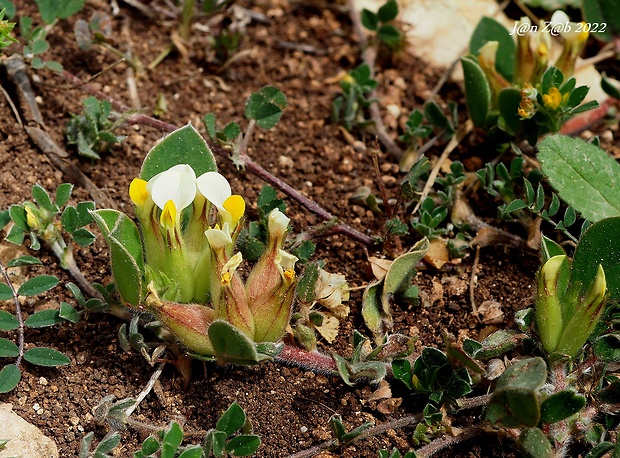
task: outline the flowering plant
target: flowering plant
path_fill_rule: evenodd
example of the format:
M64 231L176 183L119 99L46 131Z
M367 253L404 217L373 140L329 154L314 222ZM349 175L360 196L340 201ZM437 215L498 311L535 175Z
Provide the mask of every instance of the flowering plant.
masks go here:
M279 209L274 209L268 216L267 246L244 282L239 272L243 259L242 254L235 251L235 243L243 224L246 204L242 196L232 194L230 184L216 169L215 160L207 144L190 124L162 139L145 158L139 178L133 179L128 192L136 207L138 226L125 213L108 209L93 211L93 217L109 244L112 270L121 301L129 307L149 310L190 352L209 358L214 357L227 362L252 363L278 352L278 347L273 344L281 338L289 322L296 286L295 264L298 258L281 249L290 221Z
M462 58L468 111L475 126L489 129L491 135L502 142L521 135L533 146L541 136L549 132L558 132L565 121L573 115L598 107L596 100L583 103L589 91L588 86L576 86L576 80L573 76L577 57L583 52L589 35L588 28L570 21L564 12L556 10L547 26L543 22L534 26L527 17L522 18L511 33L498 22L488 17L483 18L472 35L469 47L471 55ZM563 41L562 53L552 65L549 58L551 47L551 30L558 31ZM513 39L516 30L516 44Z

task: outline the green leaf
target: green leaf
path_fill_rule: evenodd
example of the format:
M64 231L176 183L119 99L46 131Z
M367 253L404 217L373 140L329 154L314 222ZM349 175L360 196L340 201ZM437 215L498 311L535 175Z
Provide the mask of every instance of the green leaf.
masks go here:
M4 228L11 220L11 218L8 210L3 210L1 211L0 212L0 230Z
M142 444L141 451L145 457L153 454L160 450L160 444L158 440L153 436L149 436Z
M524 453L527 458L550 458L554 457L552 448L548 438L539 428L527 428L520 434L519 441Z
M168 430L165 434L162 441L162 445L161 458L174 458L179 447L183 439L183 431L177 422L172 422Z
M379 21L385 23L393 20L397 17L399 9L398 4L395 0L389 0L377 10L377 14Z
M178 454L178 458L201 458L203 455L203 450L201 446L200 445L196 445L186 449L179 455Z
M18 366L14 364L9 365L5 366L0 371L0 393L5 393L9 392L15 388L18 384L21 378L21 372Z
M614 98L620 100L620 90L618 87L618 80L613 80L607 77L607 75L603 72L601 82L601 87L605 93Z
M285 95L277 88L273 86L267 86L255 93L251 94L246 105L245 114L246 118L253 120L261 127L268 130L275 126L281 118L282 112L287 104Z
M512 77L514 72L516 46L512 37L504 26L494 19L489 17L483 17L478 24L472 34L469 45L469 53L477 55L484 44L490 41L497 41L498 43L495 66L498 72L508 81L512 81Z
M547 368L543 358L538 357L522 360L507 368L505 372L501 375L487 407L484 418L492 423L501 421L505 427L513 428L524 426L534 427L538 424L541 415L538 395L538 391L546 381L547 375Z
M44 66L49 69L56 72L61 73L64 69L64 67L59 62L51 60L44 62Z
M55 213L58 211L58 207L54 204L53 204L49 195L45 189L39 185L35 184L32 189L32 194L35 200L40 207L50 213Z
M553 394L543 401L541 405L541 423L555 423L565 419L575 414L585 407L586 403L586 397L571 390L563 390Z
M239 123L234 122L230 122L222 129L222 133L227 141L232 141L236 139L240 134L241 133L241 129L238 124Z
M412 247L410 251L402 255L395 259L385 277L381 299L382 303L382 311L391 321L390 305L390 301L394 294L401 292L408 288L416 274L415 266L421 261L430 247L430 243L427 238L423 238Z
M37 258L32 256L24 255L14 259L7 263L7 267L16 267L23 266L38 265L42 265L42 262Z
M202 120L207 132L207 134L211 140L216 140L217 130L216 117L214 113L207 113Z
M561 71L555 67L549 67L543 75L541 83L541 94L548 94L550 89L553 87L559 88L564 80L564 77Z
M4 338L0 338L0 357L17 357L19 354L19 350L16 344L9 340Z
M79 227L79 218L78 213L76 208L72 206L67 206L64 210L61 216L61 223L63 227L67 232L72 233Z
M620 165L602 150L579 139L575 139L559 135L553 135L546 138L540 143L538 157L541 162L542 171L548 178L553 187L557 190L560 197L588 220L595 222L607 217L620 216Z
M35 55L44 53L49 50L50 46L49 42L43 38L38 38L40 39L36 39L31 42L31 52Z
M585 23L605 25L605 27L599 27L593 32L598 37L606 42L610 42L614 34L620 33L620 3L616 0L590 0L582 2Z
M620 335L616 334L607 334L609 335L604 335L596 339L594 343L594 350L597 356L601 358L604 362L615 363L620 362Z
M56 19L64 19L78 12L83 6L86 0L35 0L42 18L45 23L50 24Z
M231 436L237 431L242 428L246 421L246 416L244 411L237 402L233 402L220 418L216 425L216 429L226 433L228 438Z
M476 60L471 57L463 57L461 63L463 68L467 107L472 121L476 127L484 127L489 111L491 100L491 91L489 83L482 69Z
M223 363L250 364L258 363L260 359L253 342L239 330L229 323L223 320L216 320L208 327L208 335L217 354L217 360Z
M383 318L381 298L382 282L378 281L373 281L369 283L364 291L362 299L362 315L365 324L372 333L376 336L382 332L384 318Z
M16 317L12 314L4 310L0 310L0 331L9 331L17 329L19 327L19 323Z
M391 24L383 24L379 29L377 33L380 40L387 44L391 46L395 45L399 43L403 36L399 29L395 26Z
M215 457L219 457L223 456L225 448L227 438L226 433L219 431L210 431L205 438L205 443L204 447L206 451L211 449ZM207 456L210 454L207 451Z
M4 10L7 18L9 19L13 19L14 18L16 14L16 10L15 6L11 0L0 0L0 10Z
M24 354L24 359L29 362L36 365L49 367L53 367L65 365L69 365L71 363L70 359L60 352L50 348L40 347L36 347L26 351Z
M0 282L0 301L12 299L13 297L13 293L10 287L4 283Z
M64 321L60 316L58 310L42 310L31 315L25 320L24 325L30 328L39 328L48 327Z
M378 26L378 22L379 20L377 14L365 8L361 12L361 21L363 26L367 29L371 31L377 30Z
M513 88L505 88L499 93L498 102L498 106L502 122L501 128L512 135L516 135L521 130L522 124L520 116L518 114L518 110L521 100L520 90Z
M165 171L178 164L188 164L193 168L197 176L199 176L207 172L217 170L214 156L209 147L202 137L192 125L188 124L166 136L155 145L147 155L143 163L140 175L140 178L147 181L154 176L161 172Z
M230 453L234 456L238 456L242 457L251 455L257 451L261 444L260 436L254 435L240 435L233 438L227 443L225 448L226 452Z
M68 201L71 195L73 188L73 184L69 183L61 183L57 188L55 196L55 203L58 208L62 208Z
M561 255L566 255L566 253L560 245L554 241L548 238L543 234L541 242L541 255L543 264L548 260L554 256Z
M79 227L85 226L93 222L93 218L90 212L95 210L95 206L94 202L90 201L84 202L79 202L76 207L78 215L79 221Z
M424 117L428 122L437 127L447 129L452 129L452 128L448 119L436 102L432 101L424 105ZM420 112L416 110L410 115L410 119L416 113ZM422 118L420 113L420 121L416 124L421 124Z
M19 205L11 205L9 208L9 213L12 220L17 227L25 232L29 232L30 228L27 222L26 216L26 212L23 206Z
M298 282L296 289L296 296L302 301L309 304L316 300L315 286L319 276L319 262L314 262L306 266Z
M139 231L134 222L123 213L109 209L92 211L92 215L103 234L109 246L112 270L118 290L123 299L132 305L136 306L141 302L144 292L144 263L141 238Z
M507 213L515 212L524 208L528 206L527 205L524 201L520 199L516 199L508 204L505 208L504 211Z
M55 287L59 282L58 278L54 276L46 275L40 275L31 279L30 279L23 283L17 291L18 295L25 296L33 296L49 290Z
M585 86L580 86L573 90L569 97L568 101L567 106L571 108L576 107L584 100L587 95L589 91L589 87Z
M412 375L412 371L411 364L408 360L404 359L397 359L392 362L392 369L394 377L402 382L411 390L413 390Z
M105 437L98 445L95 450L94 454L95 458L107 458L108 456L107 454L113 450L119 445L121 437L119 433L115 431L115 432L110 435Z
M79 322L79 314L77 310L69 304L63 301L60 306L59 316L63 319L70 322L75 324L75 323Z
M88 230L84 228L79 228L71 234L73 240L80 246L84 247L88 246L93 243L96 239L96 237L93 233Z
M597 275L599 263L603 268L607 282L607 288L610 300L616 300L620 299L620 257L620 240L618 236L620 229L620 217L603 219L589 227L583 235L578 244L574 255L572 279L573 283L580 283L587 289Z

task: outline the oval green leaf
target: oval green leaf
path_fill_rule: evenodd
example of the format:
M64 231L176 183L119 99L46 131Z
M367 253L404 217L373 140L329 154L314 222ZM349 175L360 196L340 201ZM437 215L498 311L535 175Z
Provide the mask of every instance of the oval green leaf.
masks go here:
M0 371L0 393L6 393L14 389L18 384L21 378L21 372L19 368L16 364L11 364L4 367Z
M19 354L19 350L16 344L11 341L4 338L0 338L0 357L17 357Z
M217 354L216 356L218 360L224 363L249 364L254 364L260 361L254 343L240 331L228 322L221 320L216 320L208 327L208 335Z
M19 327L19 323L16 317L12 314L6 311L0 310L0 331L9 331L17 329Z
M154 176L179 164L186 164L190 165L198 177L204 173L217 170L215 159L209 147L203 138L190 123L166 136L155 145L147 155L143 163L140 175L140 178L147 181Z
M246 419L245 413L238 403L233 402L230 406L217 422L216 427L217 431L222 431L226 433L228 437L232 435L237 431L242 428L245 423Z
M541 423L555 423L571 416L578 412L586 406L586 398L582 395L570 390L562 390L548 397L541 405Z
M54 276L46 275L41 275L28 280L19 287L17 294L23 296L33 296L49 290L55 287L59 282L58 278Z
M241 456L239 457L249 456L256 452L256 450L260 447L261 443L260 437L256 435L240 435L231 439L226 445L226 451L234 456Z
M559 135L553 135L546 138L540 143L538 157L543 172L548 178L552 186L557 190L560 197L588 220L594 222L609 217L620 216L620 165L602 149L581 140Z
M26 255L24 255L12 260L7 263L7 267L17 267L31 265L42 265L41 261L35 257Z
M469 56L461 59L463 69L466 97L466 103L471 120L476 127L484 127L489 111L491 100L491 91L489 83L482 69L476 60Z
M53 325L65 321L59 315L59 310L42 310L31 315L25 320L24 325L30 328L39 328L48 327Z
M71 362L69 358L59 351L50 348L42 347L38 347L27 350L24 354L24 359L29 362L36 365L50 367L69 365Z
M124 213L109 209L92 211L92 216L104 235L110 249L110 255L112 270L118 290L123 299L132 305L137 306L142 299L144 286L143 282L144 272L144 262L142 246L139 230L133 221L127 217Z

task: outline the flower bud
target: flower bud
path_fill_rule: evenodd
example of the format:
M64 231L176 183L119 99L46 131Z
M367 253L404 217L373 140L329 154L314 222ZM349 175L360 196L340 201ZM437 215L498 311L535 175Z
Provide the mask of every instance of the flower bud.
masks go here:
M578 24L570 22L568 16L562 11L558 10L553 14L550 22L552 26L556 25L560 26L560 34L564 40L562 53L554 65L563 73L566 80L574 74L576 60L584 50L589 36L588 27L585 23Z
M563 325L560 298L564 292L557 290L562 270L568 268L568 261L566 255L559 255L551 258L546 262L538 273L538 288L536 302L535 314L538 332L542 345L548 353L552 353L556 351L562 333Z
M255 333L254 319L248 305L245 288L242 280L236 270L242 261L242 257L241 253L236 253L219 269L220 273L220 279L219 284L211 289L214 291L219 288L218 318L224 318L234 326L246 334L248 337L253 338Z
M557 348L558 352L573 357L577 355L598 323L605 308L606 296L606 278L603 268L600 264L596 276L586 295L586 297L577 303L573 313L568 322L565 326Z
M499 44L497 41L489 41L480 48L478 60L481 67L491 87L493 98L493 104L497 106L497 99L501 90L502 90L510 86L503 76L498 73L496 69L496 56Z
M535 66L535 57L530 45L530 34L517 34L517 57L515 73L515 82L518 84L522 84L530 81L531 76ZM518 30L531 30L531 20L526 16L521 18L515 29Z
M183 304L166 301L161 301L156 294L150 294L146 300L146 306L183 345L193 352L202 355L214 355L215 351L208 336L208 328L214 320L214 311L210 308L197 304Z
M274 209L269 215L267 248L252 270L246 283L246 289L248 304L254 317L255 329L255 341L259 342L268 341L275 341L281 337L289 321L295 290L295 277L294 266L297 258L280 249L290 220L280 210Z

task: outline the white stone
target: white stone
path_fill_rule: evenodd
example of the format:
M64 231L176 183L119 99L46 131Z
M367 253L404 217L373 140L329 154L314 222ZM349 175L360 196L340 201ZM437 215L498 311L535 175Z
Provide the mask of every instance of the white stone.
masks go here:
M6 439L8 442L4 449L0 450L0 458L16 457L25 458L58 458L59 455L56 444L49 438L45 436L39 429L29 423L13 412L11 404L0 403L0 439Z

